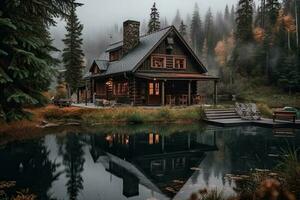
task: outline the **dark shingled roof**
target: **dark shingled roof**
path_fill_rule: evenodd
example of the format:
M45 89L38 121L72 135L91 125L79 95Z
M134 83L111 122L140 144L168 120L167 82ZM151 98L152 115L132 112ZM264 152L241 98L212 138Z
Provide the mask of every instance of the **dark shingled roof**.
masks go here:
M106 60L96 60L94 61L95 63L98 67L100 71L106 71L108 68L109 62Z
M106 61L108 64L107 70L105 72L101 73L101 76L109 75L118 73L129 72L133 71L135 68L140 62L155 46L171 29L173 27L169 27L164 29L163 29L152 34L141 36L139 45L130 51L127 55L123 56L120 60L111 62ZM120 41L122 42L115 43L111 45L107 48L106 52L101 55L100 59L107 59L108 58L107 51L112 51L110 50L116 49L122 46L124 42ZM98 64L103 65L103 60L102 61L101 63L97 63L97 59L95 61L99 68L100 67Z
M178 35L180 35L174 26L170 26L161 30L148 35L142 36L140 38L140 42L138 46L133 49L127 54L123 56L120 60L109 62L109 51L110 51L122 48L124 42L122 41L109 45L105 52L101 55L99 59L94 61L98 66L100 70L103 69L102 73L95 76L104 76L121 73L128 72L134 72L139 66L147 57L160 43L164 38L168 36L168 33L174 30ZM207 69L203 65L197 56L192 50L186 43L182 37L180 37L186 45L201 67L202 67L203 73L207 73Z

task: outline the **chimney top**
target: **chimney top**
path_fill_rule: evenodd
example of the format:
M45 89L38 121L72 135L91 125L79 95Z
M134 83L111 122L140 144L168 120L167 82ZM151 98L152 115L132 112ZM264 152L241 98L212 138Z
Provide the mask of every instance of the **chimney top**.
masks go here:
M140 41L140 22L132 20L128 20L123 23L123 53L124 55L127 54L127 53L138 45Z

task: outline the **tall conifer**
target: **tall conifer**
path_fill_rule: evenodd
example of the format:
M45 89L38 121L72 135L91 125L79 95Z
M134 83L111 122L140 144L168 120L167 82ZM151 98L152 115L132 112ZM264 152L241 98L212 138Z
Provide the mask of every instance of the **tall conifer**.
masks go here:
M44 103L45 99L42 94L44 91L48 90L53 74L54 67L58 62L51 57L51 52L56 50L52 45L49 30L49 25L55 25L54 17L63 17L74 2L70 0L41 0L37 1L29 0L24 1L0 1L0 91L0 116L7 121L18 120L30 115L24 110L24 106L29 105L36 105Z
M148 26L148 33L152 33L157 31L160 30L160 26L159 13L157 8L156 7L156 3L154 3L152 8L151 9L150 20Z
M66 70L65 75L65 79L68 87L69 93L69 95L76 91L77 87L80 85L82 77L82 72L84 67L84 63L83 58L84 56L82 48L82 35L83 25L81 24L80 23L78 18L76 14L76 7L75 5L71 7L69 16L67 19L67 23L66 27L67 33L64 40L63 41L65 45L62 56L63 56L63 60L64 66Z
M201 18L200 17L198 4L195 4L194 12L193 13L191 25L191 29L190 33L191 43L193 48L196 52L196 53L200 54L202 52L200 52L203 45L204 40L202 26Z

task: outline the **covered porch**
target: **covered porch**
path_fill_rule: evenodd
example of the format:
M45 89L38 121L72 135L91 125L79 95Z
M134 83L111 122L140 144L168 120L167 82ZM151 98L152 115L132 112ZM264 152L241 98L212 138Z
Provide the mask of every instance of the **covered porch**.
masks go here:
M141 84L137 85L138 93L143 94L140 97L143 105L154 106L186 106L204 104L206 103L206 95L199 94L197 90L197 83L200 81L212 81L214 84L214 88L213 103L217 105L217 84L219 79L216 77L205 75L197 74L159 73L138 73L134 76L140 80Z

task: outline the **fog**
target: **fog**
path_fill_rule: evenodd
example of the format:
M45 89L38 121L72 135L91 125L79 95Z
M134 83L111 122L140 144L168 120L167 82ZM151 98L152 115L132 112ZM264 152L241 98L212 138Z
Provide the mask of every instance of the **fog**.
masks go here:
M84 42L83 47L86 56L87 64L88 66L92 59L99 57L100 53L103 52L105 46L109 43L115 40L119 40L118 36L111 35L112 32L115 32L121 28L122 22L128 19L138 20L145 26L149 19L150 9L155 1L151 0L83 0L77 1L84 4L83 6L78 8L77 13L80 20L84 26L83 35ZM160 14L161 19L167 19L168 23L170 24L175 15L177 10L179 10L182 18L186 19L188 13L191 17L195 3L198 3L202 20L208 8L210 7L214 13L224 10L227 3L231 9L231 5L236 5L237 0L156 0L157 7ZM54 40L54 44L57 48L62 50L64 45L61 40L63 39L65 32L65 23L59 19L56 27L51 27L52 36ZM56 57L60 57L59 53Z

